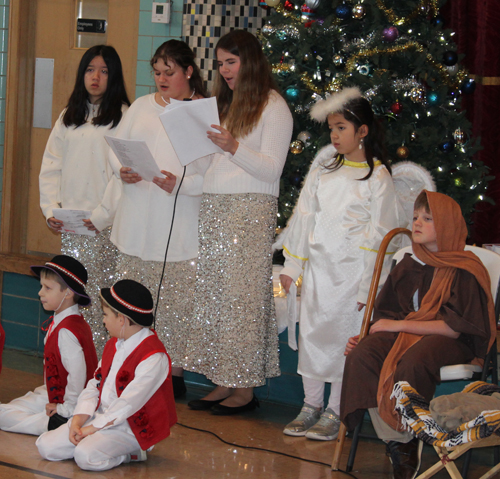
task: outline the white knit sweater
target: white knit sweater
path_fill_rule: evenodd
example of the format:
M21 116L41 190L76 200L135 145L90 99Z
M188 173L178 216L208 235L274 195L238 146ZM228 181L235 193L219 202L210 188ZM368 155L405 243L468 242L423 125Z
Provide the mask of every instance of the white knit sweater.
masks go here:
M234 156L229 153L215 154L211 164L205 176L203 187L203 193L235 194L240 193L261 193L279 196L279 182L290 144L293 126L292 116L286 102L274 89L270 94L268 102L258 123L248 136L238 138L239 146Z
M92 211L90 219L98 230L102 230L112 224L121 189L121 184L115 181L108 184L113 176L113 172L108 162L109 147L104 139L105 135L113 136L116 129L112 129L108 126L94 126L91 122L95 115L93 107L89 104L90 111L87 122L77 128L73 126L67 127L62 123L63 111L56 122L48 140L44 153L39 177L40 199L40 205L43 213L47 219L53 216L53 210L59 208L80 209ZM122 108L122 114L128 109L125 104Z
M133 103L116 131L116 138L141 140L145 141L160 169L168 171L177 176L177 183L171 195L155 184L144 180L134 184L123 183L122 193L112 228L111 241L125 254L139 257L145 261L163 261L172 218L175 195L184 170L158 116L164 111L164 106L158 105L155 100L155 94L150 94L139 98ZM174 224L167 258L169 262L188 260L198 255L198 216L201 200L203 177L208 167L210 157L206 156L187 165L185 178L179 191ZM121 165L114 153L110 151L110 163L118 178Z

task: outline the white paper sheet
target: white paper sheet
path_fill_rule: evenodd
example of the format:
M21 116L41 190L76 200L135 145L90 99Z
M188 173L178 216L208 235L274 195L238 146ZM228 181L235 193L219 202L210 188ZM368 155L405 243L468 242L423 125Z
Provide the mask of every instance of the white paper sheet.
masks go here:
M67 233L91 236L96 236L96 232L88 229L83 222L84 219L89 219L91 215L91 210L79 210L71 209L57 208L53 210L53 215L55 219L62 221L64 225L61 231Z
M113 151L122 165L131 168L133 172L137 173L141 176L143 180L151 182L155 176L162 178L164 177L152 155L145 141L139 140L122 139L109 136L105 136L106 141Z
M214 144L211 140L207 138L207 131L212 130L217 132L217 130L209 128L211 124L219 125L220 123L215 96L210 98L191 101L181 101L171 100L171 102L160 115L160 119L175 150L180 162L184 166L199 158L215 153L221 153L224 151Z

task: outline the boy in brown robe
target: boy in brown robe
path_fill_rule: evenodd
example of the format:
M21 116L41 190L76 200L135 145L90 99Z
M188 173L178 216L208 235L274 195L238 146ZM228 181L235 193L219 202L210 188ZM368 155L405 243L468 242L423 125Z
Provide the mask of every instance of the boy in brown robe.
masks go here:
M430 402L440 378L440 368L446 365L471 362L476 358L483 359L497 334L488 273L476 255L464 250L467 231L459 205L447 195L424 191L416 199L412 231L413 255L407 254L391 273L376 301L374 312L374 322L367 337L358 343L358 337L350 338L346 347L346 363L343 380L340 417L349 431L362 420L365 408L369 410L377 435L387 442L388 454L393 464L395 478L413 479L417 475L420 464L422 444L409 433L404 432L390 397L394 383L402 380L407 381Z

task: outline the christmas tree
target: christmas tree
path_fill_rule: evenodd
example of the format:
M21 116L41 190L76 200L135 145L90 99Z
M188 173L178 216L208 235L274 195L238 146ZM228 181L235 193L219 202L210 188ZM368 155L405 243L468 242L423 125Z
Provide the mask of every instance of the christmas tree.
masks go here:
M294 135L282 177L278 224L284 227L298 197L302 181L318 149L330 142L327 125L315 123L309 119L309 109L316 100L347 86L359 86L385 127L387 151L394 164L405 159L424 166L434 177L438 191L450 195L461 205L464 215L468 221L477 201L488 201L485 192L489 180L487 168L473 157L480 147L478 139L471 138L471 126L460 107L462 95L474 94L475 83L460 65L452 31L446 29L439 9L445 2L440 0L305 0L305 4L296 0L266 0L267 8L273 7L272 14L262 29L260 38L282 91L294 114Z

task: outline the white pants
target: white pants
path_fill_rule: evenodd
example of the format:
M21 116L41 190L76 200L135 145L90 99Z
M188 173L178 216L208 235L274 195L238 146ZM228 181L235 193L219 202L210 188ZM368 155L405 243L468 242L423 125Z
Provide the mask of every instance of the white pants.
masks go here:
M368 409L372 423L372 424L378 437L382 440L386 442L393 441L401 443L407 443L415 437L412 433L408 431L404 431L400 432L393 429L386 423L384 422L379 413L378 408L370 408Z
M95 471L101 471L110 469L130 460L130 454L135 453L141 449L127 422L101 430L83 439L75 446L69 441L69 430L72 419L54 430L42 434L35 442L40 454L45 460L58 461L73 458L81 469ZM85 423L85 427L92 423L93 417Z
M29 392L22 397L15 399L9 403L0 405L0 429L10 432L29 434L37 436L47 431L49 418L46 413L45 406L49 402L46 385L36 388L33 392Z
M305 395L305 399L304 402L316 408L323 408L324 402L324 398L325 382L302 376ZM338 415L340 411L340 400L342 383L331 383L331 389L327 408L331 409Z

